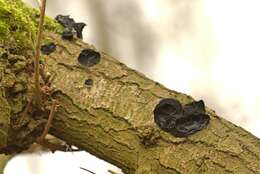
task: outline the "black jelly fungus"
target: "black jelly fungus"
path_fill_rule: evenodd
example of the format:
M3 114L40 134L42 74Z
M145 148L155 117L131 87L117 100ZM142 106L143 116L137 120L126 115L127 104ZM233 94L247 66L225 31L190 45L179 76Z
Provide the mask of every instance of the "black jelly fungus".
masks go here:
M76 33L78 38L82 38L82 32L84 28L86 25L85 23L81 22L75 22L73 18L72 18L68 15L57 15L55 18L57 22L61 24L61 25L65 27L65 29L69 30L73 33L77 32Z
M44 54L48 55L55 51L56 49L56 45L55 44L51 42L51 43L46 44L41 46L41 50L42 54Z
M92 86L93 84L93 80L91 79L86 79L84 84L88 87Z
M72 41L73 39L73 34L71 30L67 30L63 31L62 35L62 39Z
M57 15L55 18L58 23L59 23L66 28L71 29L72 29L75 22L73 18L72 17L71 19L69 15Z
M99 52L97 52L91 49L84 49L84 51L83 49L79 55L78 60L78 62L82 65L88 67L94 66L95 65L99 63L101 58L99 57L101 57Z
M177 100L173 99L164 99L159 102L159 104L155 107L154 112L154 119L157 125L163 130L170 133L175 136L178 137L185 137L189 135L193 134L200 130L204 128L208 125L210 118L206 113L205 115L205 106L203 101L202 100L193 102L185 105L182 108L182 106Z
M85 23L80 22L78 23L74 23L73 27L77 34L77 36L78 38L82 38L82 32L84 28L86 25Z
M155 107L154 112L154 119L158 126L162 129L166 131L170 131L173 127L174 128L176 120L182 116L182 107L180 103L176 100L172 99L164 99L159 102L159 104Z
M176 129L169 132L175 136L180 137L184 137L192 134L202 129L208 125L210 119L208 115L204 114L197 114L193 115L185 115L185 116L181 118L176 121Z
M201 100L199 101L195 101L191 103L184 105L184 113L185 115L196 114L204 114L205 112L205 105L203 101Z

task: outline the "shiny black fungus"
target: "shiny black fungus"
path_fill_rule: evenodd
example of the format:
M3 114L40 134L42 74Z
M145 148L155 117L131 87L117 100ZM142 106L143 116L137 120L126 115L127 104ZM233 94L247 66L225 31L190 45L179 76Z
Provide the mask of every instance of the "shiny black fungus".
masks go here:
M73 27L76 32L78 38L82 38L82 32L84 28L86 25L87 24L81 22L79 23L74 23Z
M171 130L170 133L175 136L178 137L185 137L189 135L193 134L200 130L204 128L208 125L210 119L208 115L204 114L196 114L192 115L185 115L176 121L176 125L175 129Z
M175 136L178 137L185 137L195 133L200 130L204 128L208 125L210 118L206 113L205 115L205 106L203 101L201 100L197 102L196 101L185 105L182 108L182 106L177 100L173 99L164 99L159 102L159 104L155 107L154 112L154 119L157 125L163 130L170 133Z
M94 66L95 65L99 63L101 58L101 57L100 53L95 51L91 49L84 49L84 51L83 49L79 55L78 60L78 62L82 65L88 67Z
M55 18L57 22L61 24L61 25L65 27L65 29L71 31L72 33L76 33L77 37L81 39L82 37L82 32L84 28L86 25L85 23L79 22L75 22L73 18L72 18L68 15L57 15Z
M93 80L91 79L86 79L84 84L88 87L91 87L93 84Z
M63 31L62 35L62 39L72 41L73 39L73 34L71 30L67 30Z
M42 54L48 55L55 51L56 49L56 45L55 44L51 42L51 43L46 44L41 46L41 50Z
M69 15L57 15L55 18L58 23L59 23L66 28L71 29L72 29L75 23L74 19L72 17L71 19Z
M178 118L182 117L183 113L182 107L180 103L176 100L172 99L164 99L159 102L159 104L155 107L154 112L154 119L157 124L162 130L167 131L167 132L171 130L175 127L175 123Z
M199 101L195 101L191 103L184 105L184 113L185 115L200 114L204 114L205 112L205 105L203 101L201 100Z

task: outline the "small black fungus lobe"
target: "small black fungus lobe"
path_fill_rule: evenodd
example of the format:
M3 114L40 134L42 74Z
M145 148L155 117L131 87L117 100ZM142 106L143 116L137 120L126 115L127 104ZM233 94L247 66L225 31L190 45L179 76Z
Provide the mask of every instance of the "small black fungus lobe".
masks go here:
M193 134L200 130L204 128L208 125L210 118L206 113L205 115L205 106L203 101L202 100L193 102L185 105L182 108L182 106L177 100L173 99L164 99L159 102L159 104L155 107L154 112L154 119L157 125L163 130L170 133L175 136L178 137L185 137L189 135Z
M70 29L71 31L73 27L75 22L73 18L69 18L71 17L68 15L57 15L55 18L58 23L59 23L66 28Z
M84 49L84 51L83 49L79 55L78 60L78 62L82 65L88 67L94 66L95 65L99 63L101 58L101 57L100 53L95 51L91 49Z
M72 34L76 32L77 37L81 39L82 39L82 32L84 28L86 25L85 23L81 22L75 22L75 20L68 15L57 15L55 18L57 22L61 24L63 26L64 26L67 31L66 32L70 31ZM69 40L71 39L66 39Z
M83 35L82 37L82 32L84 28L86 25L85 23L80 22L78 23L74 23L73 27L76 32L78 38L82 39Z
M204 114L205 112L205 105L203 101L201 100L199 101L197 101L184 105L184 114L186 115L197 114L195 115L200 114Z
M184 137L195 133L200 130L204 128L208 125L210 119L208 115L204 114L195 114L193 115L183 115L185 116L181 118L176 121L176 129L175 131L171 131L171 134L175 135L177 137Z
M72 41L73 39L73 34L71 30L67 30L63 31L62 35L62 39Z
M84 84L88 87L91 87L93 84L93 80L91 79L86 79Z
M180 103L176 100L172 99L164 99L155 107L154 112L154 119L160 128L167 132L173 129L175 125L176 119L180 118L182 115L182 107Z
M56 45L52 42L41 46L41 50L42 54L48 55L55 51L56 49Z

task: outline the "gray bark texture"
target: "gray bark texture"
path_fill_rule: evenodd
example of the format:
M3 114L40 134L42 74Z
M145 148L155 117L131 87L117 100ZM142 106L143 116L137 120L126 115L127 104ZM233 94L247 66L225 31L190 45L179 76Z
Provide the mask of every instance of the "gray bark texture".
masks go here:
M216 115L213 110L206 108L206 112L210 117L210 123L206 128L194 134L184 138L177 138L159 128L154 121L153 110L160 100L166 98L172 98L179 101L182 105L195 101L192 97L166 88L141 74L129 68L104 52L100 52L101 60L97 65L87 68L79 64L78 57L82 50L89 48L97 51L93 46L78 39L67 41L62 39L59 33L62 28L50 19L46 21L44 36L44 43L53 42L57 45L56 51L48 55L41 55L43 75L41 80L43 84L50 75L52 80L43 101L41 110L35 109L33 101L29 104L33 96L33 49L38 12L27 7L18 0L0 0L0 30L1 37L0 54L0 153L17 153L27 149L41 133L46 122L53 99L59 103L49 133L98 157L118 166L127 174L199 174L203 173L218 174L260 174L260 140L248 132ZM93 84L89 87L85 85L85 79L93 79Z

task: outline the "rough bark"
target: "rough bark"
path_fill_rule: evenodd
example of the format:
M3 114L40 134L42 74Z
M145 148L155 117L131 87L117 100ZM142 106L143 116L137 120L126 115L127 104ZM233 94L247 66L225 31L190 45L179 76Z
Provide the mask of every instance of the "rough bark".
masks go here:
M57 34L50 30L45 32L45 42L51 41L57 44L57 50L48 56L41 56L45 67L45 74L56 75L51 85L52 93L44 102L44 109L40 112L31 108L24 119L20 119L27 103L32 95L32 48L28 48L24 51L10 51L10 44L3 44L3 51L1 56L0 77L1 82L0 99L1 130L0 135L0 152L5 153L18 152L27 148L41 132L48 114L51 99L56 99L59 103L50 132L53 135L69 143L87 151L123 169L125 174L151 174L161 173L166 174L195 173L240 173L255 174L260 172L260 141L250 133L218 116L213 110L206 108L211 120L207 127L193 135L183 138L177 138L161 130L154 122L153 110L160 100L164 98L173 98L185 104L195 100L190 96L168 89L126 66L102 51L100 64L87 68L79 64L77 59L82 49L88 48L95 49L93 46L76 39L72 41L65 41ZM86 79L92 79L94 83L91 87L86 87L84 83Z

